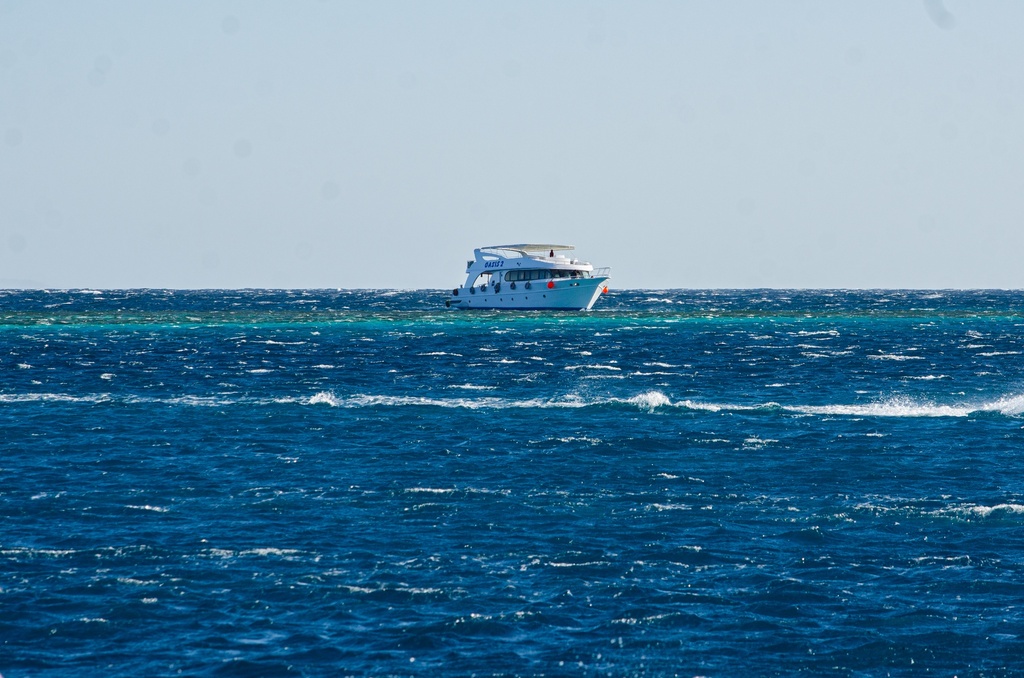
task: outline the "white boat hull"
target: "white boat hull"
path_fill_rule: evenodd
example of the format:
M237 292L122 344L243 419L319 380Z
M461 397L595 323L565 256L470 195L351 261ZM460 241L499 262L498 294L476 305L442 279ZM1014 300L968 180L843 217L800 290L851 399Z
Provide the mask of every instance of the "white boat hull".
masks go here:
M467 287L458 288L458 294L450 292L445 306L456 309L469 310L487 310L494 309L517 310L589 310L606 289L609 277L603 277L555 280L553 287L549 288L546 281L533 282L530 289L526 289L524 283L518 283L516 289L512 289L507 283L501 285L498 292L494 291L494 286L488 286L482 291L478 286L473 293Z

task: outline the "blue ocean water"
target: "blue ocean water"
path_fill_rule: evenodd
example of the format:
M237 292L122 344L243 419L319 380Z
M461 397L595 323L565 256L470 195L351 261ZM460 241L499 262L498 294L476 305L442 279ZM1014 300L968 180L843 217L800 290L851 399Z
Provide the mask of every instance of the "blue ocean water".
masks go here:
M108 291L0 292L0 671L4 676L323 675L649 676L678 675L1021 675L1024 662L1024 292L636 291L609 293L590 313L445 312L441 291Z

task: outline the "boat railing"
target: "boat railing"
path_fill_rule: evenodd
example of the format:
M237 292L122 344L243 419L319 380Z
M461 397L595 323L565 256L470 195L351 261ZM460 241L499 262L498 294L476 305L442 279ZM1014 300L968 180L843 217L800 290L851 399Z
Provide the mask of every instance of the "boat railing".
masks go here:
M610 267L602 267L598 268L594 268L592 272L592 277L610 277Z

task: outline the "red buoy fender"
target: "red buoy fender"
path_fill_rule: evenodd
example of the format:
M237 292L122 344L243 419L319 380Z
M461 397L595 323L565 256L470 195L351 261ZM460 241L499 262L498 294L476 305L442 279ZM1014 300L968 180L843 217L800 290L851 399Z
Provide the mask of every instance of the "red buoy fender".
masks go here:
M553 280L551 280L547 283L547 287L550 289L553 289L555 285Z

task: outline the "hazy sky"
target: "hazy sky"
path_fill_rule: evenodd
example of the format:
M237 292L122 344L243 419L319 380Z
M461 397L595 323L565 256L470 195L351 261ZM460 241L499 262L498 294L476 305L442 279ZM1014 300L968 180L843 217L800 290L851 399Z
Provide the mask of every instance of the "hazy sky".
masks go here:
M127 1L0 1L0 287L454 287L475 246L529 241L574 243L580 257L611 269L617 287L1024 287L1024 2L940 0L688 2L539 2Z

